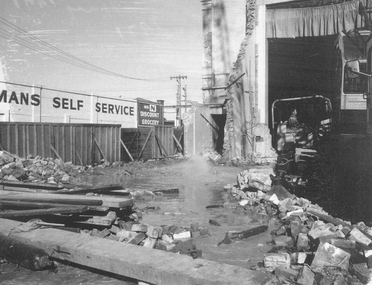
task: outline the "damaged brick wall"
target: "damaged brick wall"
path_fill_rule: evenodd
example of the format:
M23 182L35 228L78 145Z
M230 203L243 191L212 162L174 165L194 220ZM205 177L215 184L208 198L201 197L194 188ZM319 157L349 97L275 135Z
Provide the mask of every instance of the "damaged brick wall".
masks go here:
M241 101L244 100L244 88L238 83L228 90L228 96L229 100L226 104L227 117L225 127L224 155L230 158L233 158L237 156L241 156L247 159L246 155L247 151L252 153L252 149L250 150L244 149L243 145L247 145L243 141L247 136L247 130L246 126L242 126L242 122L236 117L240 114L240 119L242 119L244 115L244 108L239 111L239 109L245 104ZM242 68L242 62L246 55L246 47L253 34L255 25L256 4L256 0L247 0L246 5L246 35L241 45L241 47L236 60L233 65L233 68L230 77L230 82L239 76ZM234 98L238 97L236 93L243 91L240 99L239 106L235 102ZM254 86L254 90L248 91L250 98L255 98L256 95ZM250 121L250 125L253 126L254 122Z
M257 69L258 65L257 60L258 54L256 36L257 17L256 12L257 7L255 0L248 0L246 3L246 34L235 62L230 77L230 82L234 82L238 78L243 75L229 90L228 95L229 101L226 107L227 113L227 121L225 127L225 142L224 147L226 156L232 159L239 157L251 162L261 163L264 162L272 162L276 160L276 154L271 145L271 137L269 129L266 123L260 121L260 110L258 106L258 78Z

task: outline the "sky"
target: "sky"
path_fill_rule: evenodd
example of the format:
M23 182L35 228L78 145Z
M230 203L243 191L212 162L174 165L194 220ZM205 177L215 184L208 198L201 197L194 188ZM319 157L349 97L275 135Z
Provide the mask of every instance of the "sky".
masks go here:
M180 75L188 77L181 84L187 88L187 99L202 102L202 66L203 58L202 5L200 0L22 0L7 0L0 3L0 57L6 80L14 82L117 98L132 99L139 97L155 101L159 99L165 100L165 105L172 105L176 103L177 82L169 78Z

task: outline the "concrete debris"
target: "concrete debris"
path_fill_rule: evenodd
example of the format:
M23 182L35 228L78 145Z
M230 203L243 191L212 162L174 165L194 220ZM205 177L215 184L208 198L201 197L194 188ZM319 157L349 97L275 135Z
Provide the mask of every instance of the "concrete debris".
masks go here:
M5 151L0 151L0 179L6 180L19 181L34 182L55 184L60 183L68 183L71 175L84 172L88 167L74 165L70 162L64 162L59 159L35 157L21 158L15 155Z
M352 224L332 217L320 207L303 198L297 197L292 194L275 179L271 176L273 184L270 189L261 186L268 184L265 179L269 174L257 176L255 172L246 171L239 173L236 184L225 186L231 201L235 201L235 208L267 215L269 219L269 228L272 238L272 249L264 257L262 265L258 264L251 269L262 270L273 273L279 284L370 284L372 276L372 229L363 223ZM225 238L219 244L228 244L234 241L232 233L226 233ZM258 177L261 183L249 183Z
M190 255L194 258L200 258L202 255L202 251L197 249L193 241L193 236L209 235L209 231L205 228L198 225L192 224L190 228L186 228L175 226L166 226L158 227L145 224L129 222L122 222L119 225L119 231L116 227L111 233L112 235L116 235L116 239L120 242L124 242L171 252Z

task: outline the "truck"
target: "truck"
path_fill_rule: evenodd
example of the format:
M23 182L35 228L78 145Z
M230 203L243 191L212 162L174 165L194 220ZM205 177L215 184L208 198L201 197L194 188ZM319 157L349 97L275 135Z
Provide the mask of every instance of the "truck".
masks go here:
M337 35L334 45L334 50L326 55L333 58L327 62L327 65L317 67L317 63L310 67L305 63L304 68L312 69L313 73L303 73L299 76L307 76L307 80L315 84L322 79L313 70L317 68L321 71L325 66L329 71L322 84L324 92L309 95L305 93L302 97L301 90L292 93L292 97L278 98L273 101L271 107L271 132L273 136L273 146L279 153L285 151L291 145L300 148L316 148L331 132L337 134L365 134L367 129L367 99L371 101L367 91L370 85L368 81L367 66L372 66L367 64L367 45L371 36L371 31L366 29L357 29ZM287 126L287 121L291 114L291 109L297 109L299 121L303 124L306 137L302 136L297 138ZM369 116L372 123L372 110ZM372 109L372 101L369 106Z

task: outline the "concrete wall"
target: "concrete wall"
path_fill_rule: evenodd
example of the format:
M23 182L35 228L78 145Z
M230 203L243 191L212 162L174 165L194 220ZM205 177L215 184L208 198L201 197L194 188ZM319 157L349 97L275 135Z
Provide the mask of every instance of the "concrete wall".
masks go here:
M204 46L203 83L203 88L212 87L227 86L229 79L229 75L242 41L245 35L245 6L246 4L244 0L212 0L203 2L203 24ZM226 90L204 90L203 97L205 103L219 103L224 100L222 96L226 96Z

